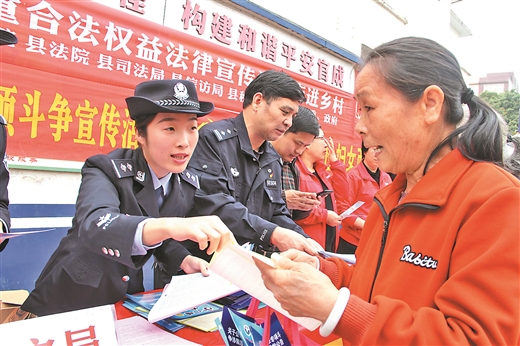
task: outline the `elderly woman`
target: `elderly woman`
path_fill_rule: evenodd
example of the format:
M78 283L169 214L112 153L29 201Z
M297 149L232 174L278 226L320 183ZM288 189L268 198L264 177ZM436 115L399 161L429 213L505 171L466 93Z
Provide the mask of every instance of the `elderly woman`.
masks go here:
M321 334L327 335L333 332L351 344L422 344L437 345L460 344L517 344L520 339L520 251L519 236L520 182L501 167L504 137L500 121L495 112L466 87L457 60L448 50L431 40L420 38L401 38L377 47L368 55L365 65L357 77L355 88L360 114L356 129L368 147L377 147L377 156L381 170L399 173L393 183L378 192L365 224L356 254L358 264L351 266L337 259L322 260L291 249L275 257L276 269L260 266L265 283L286 310L295 316L309 316L322 321ZM469 120L461 126L463 115L462 103L471 110Z

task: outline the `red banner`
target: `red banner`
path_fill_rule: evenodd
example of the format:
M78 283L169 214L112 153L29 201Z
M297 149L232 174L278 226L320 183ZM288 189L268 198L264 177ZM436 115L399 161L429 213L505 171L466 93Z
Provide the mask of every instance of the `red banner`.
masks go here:
M12 161L16 157L28 160L47 159L82 161L93 154L106 153L118 147L136 148L134 123L129 117L124 98L133 95L134 86L146 80L180 78L192 80L197 86L199 99L215 103L216 111L202 118L200 122L209 122L236 115L242 108L243 92L251 80L262 71L280 68L224 47L94 2L48 1L25 1L2 14L0 26L15 33L19 41L14 47L4 46L0 49L2 65L0 79L0 112L7 119L9 136L7 152ZM350 167L355 166L359 158L360 139L353 131L355 120L355 101L350 94L323 83L286 71L302 85L308 100L306 106L316 112L326 136L334 138L338 156Z

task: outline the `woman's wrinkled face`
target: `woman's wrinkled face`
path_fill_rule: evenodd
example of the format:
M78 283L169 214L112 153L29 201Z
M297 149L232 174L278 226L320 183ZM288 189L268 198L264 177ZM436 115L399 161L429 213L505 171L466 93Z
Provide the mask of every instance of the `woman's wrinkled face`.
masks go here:
M355 127L356 132L360 134L366 147L374 147L374 153L381 170L386 172L399 173L413 173L419 171L430 153L428 133L426 132L422 115L423 111L419 102L414 103L407 100L400 92L388 85L381 76L378 68L370 64L363 68L356 79L355 88L355 94L358 104L359 120Z

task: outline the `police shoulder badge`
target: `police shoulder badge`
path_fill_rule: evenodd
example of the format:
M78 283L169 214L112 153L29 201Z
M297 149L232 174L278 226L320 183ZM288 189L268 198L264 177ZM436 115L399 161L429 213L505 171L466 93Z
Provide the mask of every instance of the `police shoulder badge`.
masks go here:
M180 176L181 176L183 180L187 182L193 186L198 189L200 188L199 179L197 175L193 173L186 169L186 170L181 173Z
M118 178L120 178L134 176L133 165L132 159L115 159L111 160L114 170Z

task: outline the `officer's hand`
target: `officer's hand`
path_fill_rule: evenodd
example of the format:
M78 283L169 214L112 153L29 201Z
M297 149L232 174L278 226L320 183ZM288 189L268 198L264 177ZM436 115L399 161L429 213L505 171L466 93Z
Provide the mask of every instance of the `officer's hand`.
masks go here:
M306 192L295 190L285 190L285 196L287 208L291 210L299 210L308 211L320 205L321 201L316 198L316 193L312 192Z
M281 252L286 251L290 249L295 249L303 251L311 255L317 255L317 249L307 241L307 239L300 234L292 230L286 228L280 227L276 227L273 232L271 238L271 243L277 247Z
M317 250L315 251L324 251L323 247L316 241L314 239L310 238L306 238L307 243L315 249Z
M201 272L204 276L208 276L209 274L208 266L208 262L200 258L193 256L189 255L185 257L180 266L181 269L187 274L189 274Z
M236 242L232 233L219 217L213 215L211 216L206 216L186 218L167 217L163 218L151 219L144 225L142 239L144 245L151 246L169 238L179 241L190 240L197 242L201 250L207 249L207 254L211 254L222 249L230 241Z

